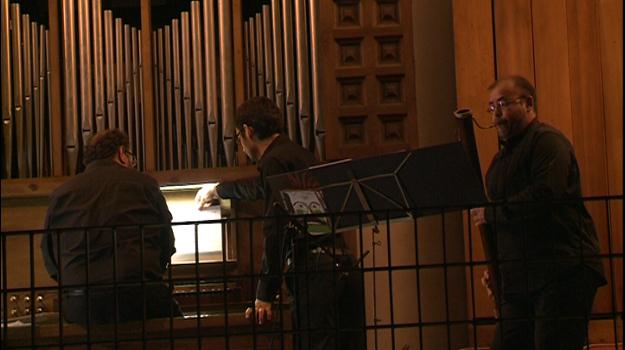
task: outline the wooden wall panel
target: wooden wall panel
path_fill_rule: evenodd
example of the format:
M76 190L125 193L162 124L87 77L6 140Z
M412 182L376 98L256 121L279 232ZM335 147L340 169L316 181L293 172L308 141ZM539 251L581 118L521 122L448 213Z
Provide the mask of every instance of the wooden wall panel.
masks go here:
M515 74L524 76L533 82L534 72L533 47L531 4L528 0L494 0L494 16L496 49L497 75L499 77ZM478 17L483 20L485 13Z
M484 14L491 14L491 0L484 0L476 1L464 0L453 2L456 76L457 108L469 108L481 125L487 125L492 122L491 117L486 111L488 100L487 88L495 79L495 61L493 27L491 21L484 20ZM488 297L479 283L484 267L475 267L472 271L467 269L467 279L475 281L474 285L468 284L467 289L468 317L489 317L493 315L494 304ZM487 167L498 148L497 133L492 129L485 130L475 129L482 172L486 172ZM464 235L466 259L471 258L475 261L484 261L484 255L477 231L468 227L466 215L463 221L465 226ZM481 335L481 327L469 327L468 334L471 340L475 334L478 340L490 338Z
M597 60L600 51L598 23L595 3L583 0L569 0L567 4L567 24L569 39L569 49L571 101L573 134L572 140L582 176L582 191L585 196L608 195L607 170L607 156L605 138L605 120L603 108L602 69ZM588 203L587 206L594 220L597 230L602 251L607 252L608 242L608 226L606 214L606 206L602 203ZM610 288L600 288L594 306L595 311L609 311L612 307Z
M600 52L599 41L599 33L597 29L598 20L594 3L586 0L572 0L567 2L567 21L569 40L569 46L570 78L573 133L573 142L582 174L582 186L583 192L586 196L607 194L605 134L601 76L601 64L597 64L598 53Z
M411 0L388 1L342 1L324 0L319 3L321 15L318 20L319 30L317 34L322 60L319 68L321 97L324 102L322 107L325 118L327 159L332 159L379 154L417 146L417 114L414 96L414 69L411 6Z
M537 112L540 120L549 124L556 126L571 140L573 136L573 130L571 117L571 96L569 74L569 57L560 53L568 51L568 37L566 15L566 0L533 0L532 5L534 42L535 76L535 84L541 87L537 92Z
M608 191L610 195L623 194L623 60L623 31L616 28L622 28L623 18L623 1L598 1L597 6L597 11L599 18L599 23L602 69L603 105L605 116L606 146L608 151L607 156ZM611 249L615 252L623 253L623 202L614 202L610 209L611 227ZM614 271L610 271L615 278L616 291L623 291L623 261L622 259L614 265ZM617 309L623 310L623 297L616 297Z
M491 0L459 0L453 2L455 51L457 104L458 108L468 108L472 110L475 117L481 125L487 125L491 123L491 117L486 111L488 100L487 88L495 79L495 62L493 42L493 29L491 21L485 20L484 15L488 18L491 11ZM476 129L476 136L481 164L483 174L498 148L497 135L494 130L484 130Z

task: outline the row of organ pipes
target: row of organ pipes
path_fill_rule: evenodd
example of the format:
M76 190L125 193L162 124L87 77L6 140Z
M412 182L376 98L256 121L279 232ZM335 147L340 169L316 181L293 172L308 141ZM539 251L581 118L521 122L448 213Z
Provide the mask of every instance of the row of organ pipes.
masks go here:
M152 34L153 45L153 71L156 123L157 162L159 169L177 169L233 166L235 157L234 118L234 72L232 18L232 1L222 1L207 0L200 2L190 1L190 11L183 11L168 24L155 28Z
M233 9L231 0L190 1L187 11L181 12L164 25L154 26L152 34L155 150L157 170L172 170L236 165L234 132L235 84L244 84L245 97L266 96L274 100L282 111L288 136L323 158L325 132L319 106L316 42L316 21L319 1L275 0L262 6L262 11L243 19L242 33L233 33ZM102 0L61 0L62 102L64 175L76 174L82 167L82 145L96 132L111 128L120 128L129 134L131 148L137 156L139 169L144 169L145 131L144 127L141 29L116 18L112 10L102 8ZM51 162L49 63L48 30L20 12L20 4L1 0L2 4L2 60L3 178L50 176ZM234 35L242 35L244 81L235 82Z
M29 14L22 13L19 4L1 0L1 50L2 112L2 178L21 177L46 176L50 174L51 164L49 125L50 94L49 33L45 25L32 20Z
M244 71L246 96L265 96L275 101L282 111L286 131L289 137L311 151L315 150L318 157L323 160L325 156L325 131L321 106L319 91L319 58L317 50L318 16L320 0L272 0L270 4L264 4L261 11L244 20L243 27Z

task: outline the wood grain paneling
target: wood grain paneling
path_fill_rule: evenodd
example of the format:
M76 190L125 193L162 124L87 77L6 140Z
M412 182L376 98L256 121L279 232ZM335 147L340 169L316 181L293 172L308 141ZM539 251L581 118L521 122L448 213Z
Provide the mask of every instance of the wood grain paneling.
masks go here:
M603 105L605 116L605 126L606 136L608 193L614 195L623 193L623 60L623 31L616 28L622 28L623 20L623 2L617 0L597 2L597 11L599 18L600 43L601 49L603 100ZM623 204L621 200L612 204L610 208L611 251L623 253ZM622 259L613 264L614 271L608 270L615 278L616 290L622 294L623 288L623 261ZM619 310L623 310L623 297L616 297L616 303Z
M326 153L328 159L364 156L389 152L416 146L417 111L414 97L414 67L411 8L412 2L407 0L389 1L334 1L326 0L320 2L320 13L329 15L319 17L319 51L323 60L320 66L320 88L322 92L323 108L326 131Z
M459 108L468 108L472 110L475 117L481 125L487 125L491 123L491 117L486 111L488 100L487 88L495 79L495 64L492 21L485 19L490 18L491 0L460 0L453 2L455 52L457 104ZM483 174L486 171L488 164L498 149L497 135L495 131L476 129L476 137L481 165Z
M508 75L523 75L533 82L534 72L533 47L531 3L526 0L496 0L494 3L494 15L497 68L497 76L502 77ZM479 18L483 19L484 14Z
M600 51L599 40L598 20L595 4L589 1L581 0L571 0L566 3L567 27L569 39L568 53L570 65L571 115L573 130L573 142L582 177L582 191L585 196L604 195L608 194L607 171L607 153L605 139L605 118L603 108L602 69L601 64L597 64L597 55ZM605 204L600 203L586 204L594 220L603 252L607 252L608 242L608 227ZM612 309L612 302L610 296L610 288L601 288L598 292L594 307L594 311L608 311ZM612 287L611 280L608 286Z
M491 18L492 9L490 0L470 1L453 1L456 78L457 104L458 108L470 108L481 125L487 125L491 123L491 117L486 111L488 100L487 88L495 79L495 61L493 28ZM484 268L479 266L467 271L468 284L467 289L468 317L491 317L494 305L479 283ZM492 129L486 130L476 129L475 132L482 171L484 174L491 160L498 149L497 133ZM468 220L464 218L465 227L464 231L465 253L466 258L475 261L484 261L484 255L477 230L468 228ZM474 330L480 344L480 329L469 329L469 338L473 340Z
M601 74L601 65L597 63L597 55L600 51L599 43L598 20L596 14L596 9L593 2L585 0L572 0L567 2L567 24L569 40L569 47L568 51L570 66L569 74L570 78L573 134L572 142L574 144L583 179L582 188L584 195L607 195L605 133Z
M549 124L556 126L571 140L573 136L573 130L571 117L571 96L569 76L569 56L561 54L568 51L568 37L566 17L566 0L534 0L532 4L534 42L535 76L536 86L541 86L537 91L537 115L540 120Z

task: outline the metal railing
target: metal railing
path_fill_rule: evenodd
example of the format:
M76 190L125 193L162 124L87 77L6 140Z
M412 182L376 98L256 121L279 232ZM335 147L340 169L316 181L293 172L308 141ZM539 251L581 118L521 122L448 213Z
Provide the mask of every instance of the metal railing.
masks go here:
M122 247L135 244L139 252L139 271L147 270L151 233L157 226L102 228L98 227L29 231L1 232L1 333L3 349L97 347L130 348L293 349L306 336L318 332L336 337L355 337L369 349L479 349L489 344L496 323L507 319L497 318L492 311L498 307L489 299L479 280L489 261L483 255L477 232L469 221L468 208L450 208L407 208L401 211L380 211L291 216L278 218L240 218L173 224L194 226L195 259L169 266L161 279L141 273L139 278L117 278L127 266L123 266ZM265 220L288 222L288 230L278 232L282 243L281 258L285 266L298 261L298 249L305 249L306 255L338 257L350 254L354 256L353 264L337 269L314 264L285 269L277 277L299 281L298 298L307 301L314 286L300 287L320 274L331 275L334 287L325 290L332 295L324 300L339 306L338 290L345 276L356 276L351 292L362 313L361 319L345 328L335 321L333 328L307 328L300 317L288 304L289 295L283 286L274 302L274 319L261 325L244 318L244 310L253 303L259 275L262 240L260 226ZM593 216L600 244L599 255L579 255L580 259L601 259L608 284L599 289L589 321L587 346L608 342L615 350L622 341L623 195L585 198L584 202ZM84 283L60 283L48 278L38 242L47 234L57 235L56 251L61 251L64 237L78 234L84 236ZM200 247L202 226L208 224L221 224L221 250L215 253L222 257L205 262ZM85 323L81 325L68 322L58 313L77 291L86 298ZM92 299L103 291L112 290L114 319L110 322L95 321ZM151 287L164 286L173 301L164 315L151 316ZM348 244L344 247L340 240L304 235L294 241L293 235L320 221L331 234L339 234ZM112 257L97 250L100 241L90 241L94 232L108 232ZM109 259L113 280L97 281L97 259ZM140 316L129 322L119 318L134 302ZM497 263L555 263L525 257L511 260L496 259ZM353 225L336 230L338 220L348 218ZM62 268L57 279L64 281L66 277ZM136 240L129 240L127 232L134 232ZM549 203L554 207L571 203ZM293 249L293 241L303 247Z

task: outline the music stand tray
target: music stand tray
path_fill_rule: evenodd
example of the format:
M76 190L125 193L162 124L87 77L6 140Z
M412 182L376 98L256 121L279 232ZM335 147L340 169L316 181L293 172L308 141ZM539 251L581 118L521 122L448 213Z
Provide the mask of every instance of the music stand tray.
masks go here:
M465 150L460 142L455 142L429 147L357 159L347 159L311 167L307 169L268 177L267 180L272 191L283 199L287 211L292 214L308 214L327 213L327 224L334 231L342 231L376 223L382 221L417 217L459 210L484 203L486 199L483 188ZM298 193L316 201L315 210L302 211L303 206L292 199Z

